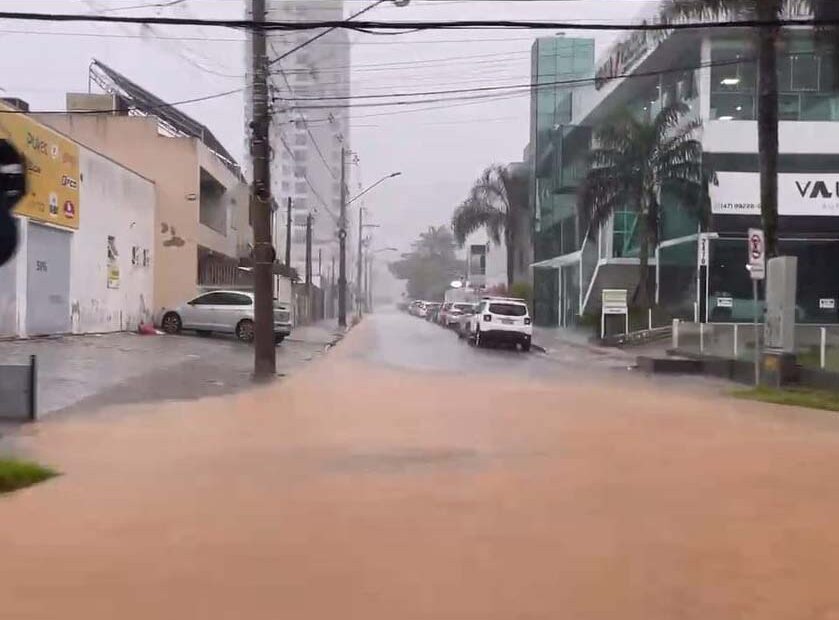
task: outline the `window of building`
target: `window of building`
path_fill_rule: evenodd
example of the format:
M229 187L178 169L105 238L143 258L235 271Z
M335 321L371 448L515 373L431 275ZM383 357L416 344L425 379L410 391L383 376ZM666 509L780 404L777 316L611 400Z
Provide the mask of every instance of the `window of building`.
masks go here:
M288 165L283 164L282 169L282 174L287 176L291 174L291 167Z
M305 194L307 191L307 183L303 182L296 182L295 185L295 193L298 194Z
M282 181L281 186L281 190L284 192L288 192L290 189L290 183L287 181Z
M833 73L833 60L829 51L816 48L812 35L803 35L788 40L786 50L778 58L779 119L786 121L839 121L839 87ZM755 120L757 116L757 72L753 47L745 42L726 39L712 41L712 54L711 109L711 118L719 120Z
M308 139L308 137L306 133L297 133L295 136L295 146L306 146Z
M306 123L302 120L298 120L294 122L294 124L295 128L299 130L305 130L306 126Z
M294 176L298 178L304 178L306 175L307 170L306 166L302 165L298 165L294 167Z
M294 225L301 226L306 226L308 214L304 213L298 213L293 216L293 221Z
M307 207L308 200L305 196L301 196L294 199L294 206L299 209L305 210Z
M306 161L307 159L307 151L305 150L299 149L294 151L294 160L300 162Z

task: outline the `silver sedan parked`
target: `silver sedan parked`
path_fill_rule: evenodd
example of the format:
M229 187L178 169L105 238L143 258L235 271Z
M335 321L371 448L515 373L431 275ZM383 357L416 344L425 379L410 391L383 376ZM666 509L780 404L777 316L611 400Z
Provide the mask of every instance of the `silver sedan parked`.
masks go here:
M164 309L160 314L158 323L166 333L176 334L184 330L194 330L202 334L219 333L232 333L241 341L252 342L254 338L254 293L239 291L212 291L201 295L177 307ZM275 341L279 343L292 332L290 305L274 300L274 327Z

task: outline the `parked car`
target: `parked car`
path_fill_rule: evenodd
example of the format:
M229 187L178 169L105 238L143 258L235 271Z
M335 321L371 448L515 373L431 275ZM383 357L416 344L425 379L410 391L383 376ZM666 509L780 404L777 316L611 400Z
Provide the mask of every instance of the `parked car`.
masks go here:
M453 302L443 318L439 321L443 326L451 328L459 325L460 319L467 312L471 313L475 304L463 302Z
M532 331L532 322L526 302L522 299L494 297L483 298L475 312L470 318L469 338L476 346L481 347L490 343L507 343L520 345L523 351L529 351L531 347Z
M201 334L220 333L234 334L242 342L252 342L254 338L254 294L250 292L221 290L205 293L177 307L165 309L160 313L158 323L166 333L176 334L184 330L194 330ZM274 333L276 343L282 342L292 331L291 308L288 304L274 300Z
M438 314L442 306L441 303L434 302L426 303L425 319L431 322L436 322Z
M463 309L457 319L453 326L460 339L464 339L470 337L471 321L473 315L477 312L480 307L480 303L467 304L467 308Z
M427 306L426 302L422 301L415 302L414 310L413 315L424 319L427 311Z
M454 302L444 302L441 307L438 313L437 318L437 323L442 325L446 325L447 317L449 311L452 307Z

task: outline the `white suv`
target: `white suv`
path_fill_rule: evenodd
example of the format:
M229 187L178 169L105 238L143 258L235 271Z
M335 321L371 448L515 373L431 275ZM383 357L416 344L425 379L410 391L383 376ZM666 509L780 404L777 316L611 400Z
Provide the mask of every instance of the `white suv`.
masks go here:
M532 322L526 302L522 299L491 297L482 299L474 315L469 318L469 339L480 347L489 342L503 342L521 345L522 351L529 351L531 347L532 331Z

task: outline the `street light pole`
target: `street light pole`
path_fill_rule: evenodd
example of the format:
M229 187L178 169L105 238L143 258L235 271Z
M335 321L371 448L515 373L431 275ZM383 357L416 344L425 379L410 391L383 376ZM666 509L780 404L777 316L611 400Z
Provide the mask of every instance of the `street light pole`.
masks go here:
M257 28L252 31L252 70L253 74L252 97L253 118L251 126L251 149L253 160L253 183L251 191L251 202L253 210L253 230L254 240L253 259L254 307L254 377L260 381L276 375L276 352L273 328L273 288L272 275L275 256L271 241L271 201L269 125L266 42L265 29ZM252 0L252 18L254 22L264 22L266 18L265 0Z

